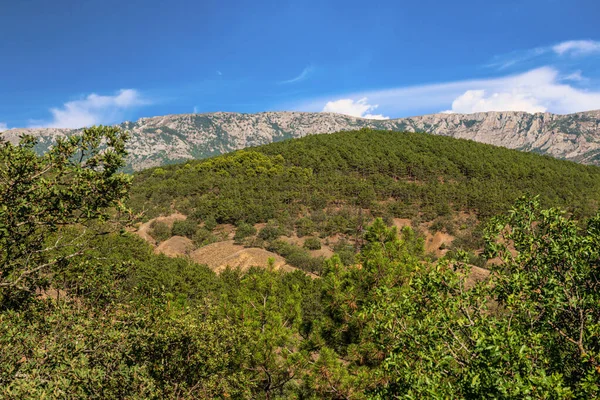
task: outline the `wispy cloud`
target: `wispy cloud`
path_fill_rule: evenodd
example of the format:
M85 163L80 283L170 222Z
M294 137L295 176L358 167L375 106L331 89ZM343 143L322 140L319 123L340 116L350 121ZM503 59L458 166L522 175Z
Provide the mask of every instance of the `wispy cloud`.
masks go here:
M223 75L221 71L219 70L216 71L217 75L222 76Z
M356 101L349 99L341 99L334 101L329 101L323 108L322 112L329 112L342 114L369 119L377 119L381 120L388 119L390 118L380 114L371 114L371 112L378 108L378 105L372 105L367 103L368 99L365 97Z
M571 54L576 55L584 55L596 53L600 53L600 41L588 40L573 40L571 41L567 41L554 45L552 49L556 54L561 55Z
M509 53L510 54L499 55L494 58L491 63L487 64L486 67L494 68L500 70L504 70L508 68L534 59L548 53L549 49L548 47L539 47L539 48L517 51Z
M0 132L2 132L8 130L8 127L6 123L0 122Z
M315 70L315 67L312 65L308 65L310 66L305 67L299 75L293 78L288 80L280 81L279 84L291 84L303 81L309 77Z
M52 116L52 120L45 122L41 122L36 121L32 122L31 127L78 128L101 124L106 124L118 122L123 118L123 114L128 110L144 105L151 104L149 100L144 98L136 89L123 89L112 95L100 95L93 93L79 100L71 101L64 103L62 107L49 109Z
M519 50L506 54L498 55L493 58L491 62L484 66L494 68L501 71L515 66L529 63L530 65L534 63L548 63L552 61L559 61L568 55L575 56L586 56L596 54L600 54L600 41L588 40L574 40L570 41L565 41L548 46L537 47L532 49Z
M425 85L402 87L348 94L335 97L359 102L366 97L371 103L375 103L388 115L404 116L413 113L422 113L422 110L445 110L457 113L469 113L489 111L514 111L537 112L545 111L563 114L596 109L600 109L600 91L578 88L564 82L558 70L552 67L541 67L523 73L496 78L458 81ZM331 102L336 100L330 97L315 99L299 104L295 108L299 110L312 111L321 111Z

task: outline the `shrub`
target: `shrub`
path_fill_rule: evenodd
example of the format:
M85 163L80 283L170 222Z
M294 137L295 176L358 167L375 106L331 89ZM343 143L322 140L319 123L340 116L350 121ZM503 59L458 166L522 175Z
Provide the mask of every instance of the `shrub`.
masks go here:
M153 221L150 226L150 234L157 242L162 242L170 238L172 235L171 229L166 223L157 221Z
M217 237L210 231L204 227L200 227L196 232L193 237L193 240L195 244L199 247L201 247L215 242L218 241Z
M268 250L280 255L285 258L286 257L293 251L294 246L284 241L280 240L275 240L270 243L266 248Z
M266 241L271 241L276 239L281 236L281 232L279 227L275 224L271 222L269 222L266 226L261 229L258 235L259 238Z
M190 220L180 220L174 222L170 233L174 236L184 236L189 238L193 238L198 228L197 224Z
M456 238L452 241L451 248L455 250L461 249L464 250L471 250L480 249L484 246L483 233L478 225L472 229L462 232L458 233Z
M370 211L372 216L376 218L382 218L386 225L389 226L393 225L393 220L394 216L392 211L391 211L389 206L381 203L373 203Z
M271 242L267 249L284 257L287 263L302 270L318 274L322 271L322 266L325 259L324 257L312 257L306 249L290 244L281 240L276 240Z
M324 210L317 210L312 212L310 216L310 220L315 224L317 225L322 223L326 221L327 217L327 215Z
M165 176L166 172L164 169L160 168L156 168L152 173L152 177L160 177Z
M296 231L298 236L301 237L310 235L314 232L316 227L314 222L310 219L305 217L301 218L296 221Z
M210 216L204 220L204 228L211 232L216 228L217 224L217 222L214 217Z
M294 230L295 219L288 210L284 210L284 211L278 214L276 218L277 225L279 226L281 232L286 235Z
M242 244L247 247L248 247L266 248L266 242L262 239L256 236L252 236L243 240L241 244Z
M390 203L388 206L388 210L390 214L394 217L399 218L412 218L418 214L418 208L413 204L400 200Z
M456 232L456 225L450 216L444 217L439 217L434 220L430 226L430 230L433 232L444 232L453 236Z
M347 241L343 239L336 243L334 247L334 251L340 258L343 264L347 266L355 263L355 251L354 246Z
M286 259L289 264L302 270L317 274L320 274L322 270L322 266L325 259L324 257L313 257L304 249L298 247L297 250L293 251Z
M255 227L247 223L241 223L237 228L234 237L235 242L237 243L241 243L244 239L255 235L257 231Z
M307 237L304 243L304 247L309 250L317 250L321 249L321 244L320 240L316 237Z

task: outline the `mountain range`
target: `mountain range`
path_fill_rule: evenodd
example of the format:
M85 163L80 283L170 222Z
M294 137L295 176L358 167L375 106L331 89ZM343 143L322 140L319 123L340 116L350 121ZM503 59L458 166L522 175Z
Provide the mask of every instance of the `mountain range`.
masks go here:
M548 113L504 112L486 112L471 114L444 113L388 120L375 120L330 113L290 112L268 112L249 114L221 112L202 114L184 114L142 118L135 122L125 122L118 125L130 132L128 170L135 170L213 156L248 147L315 134L323 134L365 128L403 132L422 132L471 140L524 151L529 151L586 164L600 165L600 110L564 115ZM7 130L1 136L14 143L23 134L30 134L38 139L37 151L44 152L56 138L77 133L81 129L37 128Z

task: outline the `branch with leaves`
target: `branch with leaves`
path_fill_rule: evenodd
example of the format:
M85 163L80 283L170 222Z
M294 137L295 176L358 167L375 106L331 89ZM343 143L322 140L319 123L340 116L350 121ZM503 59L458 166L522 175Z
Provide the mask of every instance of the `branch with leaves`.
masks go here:
M97 222L105 222L119 215L127 215L128 211L124 204L131 181L130 177L118 171L125 165L125 145L128 135L118 128L101 126L84 129L82 134L59 139L44 155L39 155L33 150L37 140L30 136L24 136L18 145L0 141L0 301L2 306L7 306L15 301L21 301L36 290L47 286L53 270L64 265L84 252L84 246L77 246L77 239L62 237L59 231L65 226L78 225L89 231L98 227ZM73 249L67 253L54 251L59 247ZM52 236L56 243L49 247L47 242Z

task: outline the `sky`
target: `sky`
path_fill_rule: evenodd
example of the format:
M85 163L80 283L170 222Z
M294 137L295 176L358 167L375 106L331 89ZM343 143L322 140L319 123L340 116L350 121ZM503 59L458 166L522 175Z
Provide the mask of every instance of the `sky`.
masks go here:
M80 127L169 114L224 111L239 112L289 111L336 112L360 117L385 119L441 112L469 113L484 111L512 111L570 113L600 108L600 0L585 0L406 1L242 0L161 1L157 0L0 0L0 130L18 127Z

